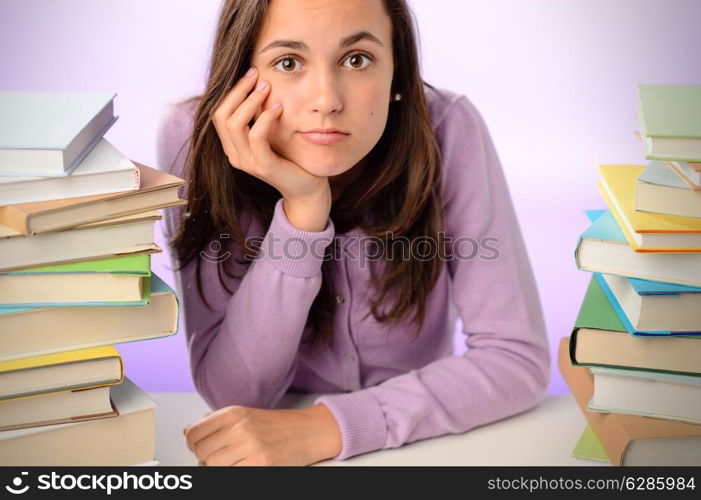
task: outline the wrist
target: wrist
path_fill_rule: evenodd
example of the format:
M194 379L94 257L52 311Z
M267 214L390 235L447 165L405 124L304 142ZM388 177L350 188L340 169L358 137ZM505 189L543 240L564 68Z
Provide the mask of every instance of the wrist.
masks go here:
M333 415L325 405L318 404L301 410L307 415L311 422L311 428L315 429L317 435L314 441L315 452L314 455L318 457L319 461L335 457L341 452L343 444L340 429Z
M283 200L283 208L288 221L294 226L301 230L311 232L320 232L324 230L327 224L331 207L331 197L330 188L321 192L302 198L289 198L285 197Z

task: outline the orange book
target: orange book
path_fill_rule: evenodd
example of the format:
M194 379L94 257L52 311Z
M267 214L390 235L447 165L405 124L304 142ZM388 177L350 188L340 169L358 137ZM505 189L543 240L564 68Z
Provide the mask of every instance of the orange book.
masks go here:
M0 224L8 227L22 234L27 235L67 229L90 223L97 222L142 212L186 204L186 200L179 199L178 190L184 183L183 179L134 162L140 173L140 184L137 190L12 205L0 206Z
M591 412L586 408L594 393L593 377L586 367L572 365L569 353L569 337L561 338L558 354L558 366L578 405L603 446L612 464L628 466L701 466L701 425L624 414Z

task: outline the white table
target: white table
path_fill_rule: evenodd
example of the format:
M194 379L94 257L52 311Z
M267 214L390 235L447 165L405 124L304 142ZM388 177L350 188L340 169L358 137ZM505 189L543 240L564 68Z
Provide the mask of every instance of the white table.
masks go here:
M567 466L599 466L608 464L593 461L571 458L571 452L587 423L571 394L547 397L538 407L528 412L457 435L448 435L411 443L395 449L381 450L353 457L343 461L328 460L314 465L332 466L343 465L381 466L402 465L417 465L544 466L562 465ZM156 458L163 466L180 465L197 465L197 459L187 448L182 431L184 427L196 421L210 410L202 398L197 393L150 393L151 397L156 401ZM318 394L287 394L278 407L308 407Z

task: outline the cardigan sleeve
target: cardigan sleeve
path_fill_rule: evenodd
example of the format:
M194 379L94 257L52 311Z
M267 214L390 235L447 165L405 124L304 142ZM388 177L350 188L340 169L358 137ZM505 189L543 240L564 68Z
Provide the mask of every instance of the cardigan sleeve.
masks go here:
M313 232L301 230L291 224L285 215L282 197L275 204L274 216L267 231L260 231L259 224L249 223L247 235L259 248L260 255L245 268L234 261L242 255L235 242L219 248L218 243L205 246L197 258L175 274L184 314L186 340L190 356L190 369L196 389L212 409L233 405L272 408L289 388L295 373L297 353L310 308L321 286L324 251L333 239L335 230L330 217L323 231ZM175 107L164 116L158 135L158 161L160 169L182 175L186 153L176 155L191 129L191 113L182 107ZM172 236L177 224L172 212L167 217L166 233ZM210 308L197 291L196 270L199 265L203 290ZM220 283L219 274L224 263L238 278L221 274L226 288ZM177 259L171 258L175 267Z
M460 433L525 411L537 405L545 394L550 374L550 358L544 321L535 282L501 165L486 126L478 111L466 97L460 96L450 107L435 129L442 157L445 233L454 240L469 237L481 243L480 257L470 258L467 248L461 255L452 254L447 263L452 283L451 297L462 320L467 350L462 356L448 356L374 386L350 393L321 396L314 401L327 406L339 424L343 440L342 451L334 458L340 460L362 453L450 433Z

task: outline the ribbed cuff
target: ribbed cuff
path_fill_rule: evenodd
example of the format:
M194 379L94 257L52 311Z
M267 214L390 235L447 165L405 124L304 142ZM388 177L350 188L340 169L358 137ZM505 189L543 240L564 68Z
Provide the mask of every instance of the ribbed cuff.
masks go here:
M328 395L317 398L313 404L324 404L333 415L336 420L341 432L343 445L340 453L333 459L342 460L360 454L381 449L384 447L387 437L387 430L385 417L379 402L369 390L361 390L354 392L337 395Z
M292 225L285 215L282 197L276 203L270 227L262 242L260 249L261 253L258 258L266 260L276 269L287 274L298 277L309 278L320 272L325 251L328 246L333 240L335 233L333 222L329 218L326 226L323 231L317 232L304 231Z

